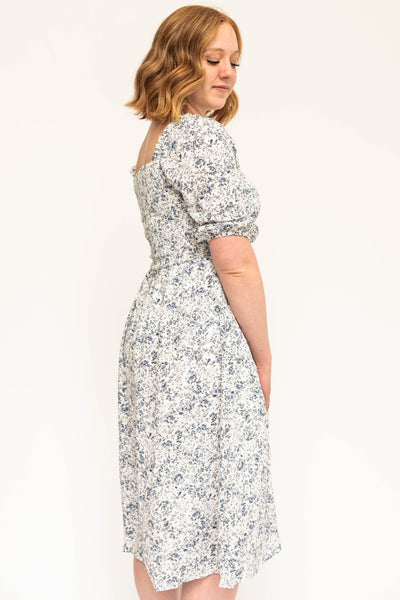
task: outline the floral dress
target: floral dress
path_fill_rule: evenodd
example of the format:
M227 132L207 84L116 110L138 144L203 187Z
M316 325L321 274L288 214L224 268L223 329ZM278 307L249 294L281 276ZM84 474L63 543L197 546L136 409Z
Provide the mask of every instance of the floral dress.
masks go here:
M123 525L123 551L131 553L144 562L156 592L176 588L182 583L216 573L220 574L219 587L230 588L256 574L263 563L281 550L271 477L269 434L269 418L256 366L247 341L232 311L211 258L208 240L223 236L243 235L253 242L259 233L256 219L260 210L259 194L241 171L234 141L224 126L211 117L187 113L177 122L169 123L159 138L151 161L134 174L135 166L130 169L144 229L151 251L151 263L128 313L121 341L118 372L119 459Z

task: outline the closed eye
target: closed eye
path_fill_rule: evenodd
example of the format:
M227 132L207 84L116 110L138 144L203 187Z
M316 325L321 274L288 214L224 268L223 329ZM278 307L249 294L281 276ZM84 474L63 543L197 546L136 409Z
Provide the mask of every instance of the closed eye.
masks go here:
M210 64L214 64L213 65L219 64L219 61L212 61L208 59L207 58L207 62ZM240 65L241 64L230 63L235 67L239 67Z

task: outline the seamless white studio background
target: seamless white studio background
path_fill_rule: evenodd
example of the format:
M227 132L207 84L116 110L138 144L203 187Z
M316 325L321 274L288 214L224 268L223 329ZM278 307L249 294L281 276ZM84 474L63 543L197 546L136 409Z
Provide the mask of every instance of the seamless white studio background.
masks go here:
M283 551L264 565L257 577L239 587L238 600L398 600L400 592L399 563L399 310L400 86L399 4L393 1L313 0L257 3L227 2L218 5L238 22L245 46L238 76L239 113L228 126L237 144L242 168L261 196L260 234L254 245L264 280L273 363L270 415L273 478ZM128 309L150 264L150 251L142 229L129 168L134 164L148 125L122 105L131 98L135 73L162 19L184 3L154 1L150 5L127 2L53 2L41 0L1 6L1 254L2 260L1 327L1 443L2 491L0 498L1 563L0 596L6 600L126 600L135 598L131 555L122 552L122 522L118 473L117 368L120 338Z

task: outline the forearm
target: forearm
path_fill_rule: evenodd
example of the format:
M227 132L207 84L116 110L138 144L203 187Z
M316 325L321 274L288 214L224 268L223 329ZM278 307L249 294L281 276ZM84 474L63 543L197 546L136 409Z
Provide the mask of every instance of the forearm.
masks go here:
M261 274L255 256L252 261L241 269L237 269L233 271L217 270L223 288L235 317L248 342L254 360L258 368L262 369L271 367L271 353L268 334L266 302Z

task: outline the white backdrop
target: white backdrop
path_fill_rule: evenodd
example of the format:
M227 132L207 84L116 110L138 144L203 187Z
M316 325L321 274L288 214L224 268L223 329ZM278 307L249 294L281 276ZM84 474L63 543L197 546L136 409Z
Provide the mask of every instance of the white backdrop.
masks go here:
M313 0L257 3L229 1L213 6L225 10L237 21L243 35L244 49L236 87L241 103L238 115L227 126L236 142L242 169L261 195L260 234L254 245L264 280L273 364L270 422L273 482L283 551L265 563L256 578L239 586L239 600L398 600L400 592L399 561L399 318L400 80L399 4L393 0ZM122 551L122 523L118 469L117 376L119 344L127 312L150 265L150 251L143 232L129 168L134 164L148 126L123 105L132 96L134 75L162 19L183 4L156 0L151 3L25 0L16 4L1 2L1 84L2 316L1 438L2 493L0 497L1 597L7 600L125 600L136 598L131 555Z

